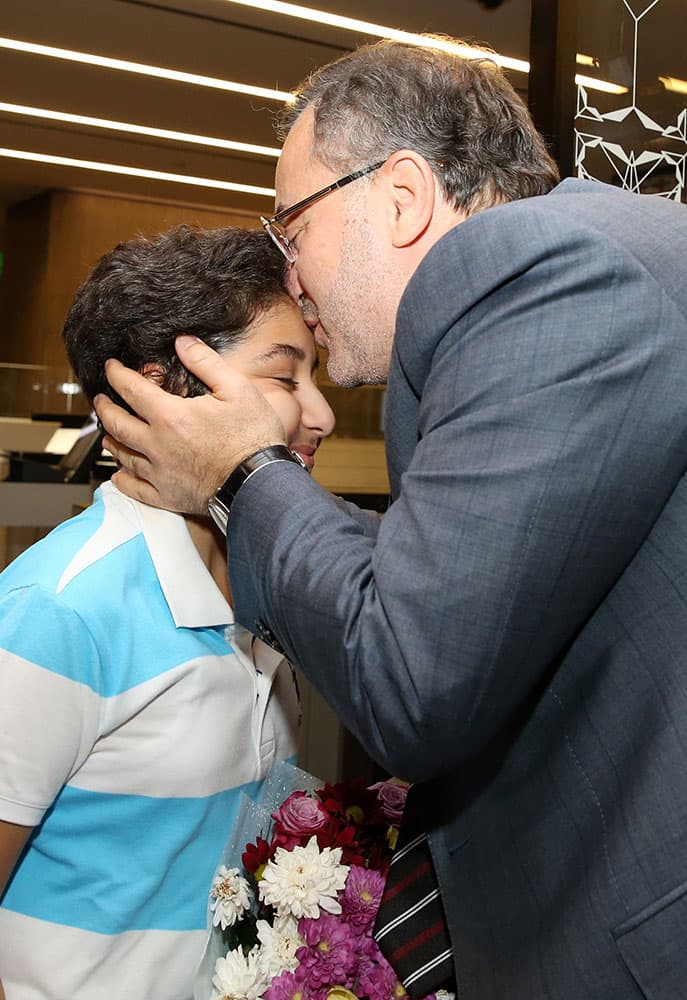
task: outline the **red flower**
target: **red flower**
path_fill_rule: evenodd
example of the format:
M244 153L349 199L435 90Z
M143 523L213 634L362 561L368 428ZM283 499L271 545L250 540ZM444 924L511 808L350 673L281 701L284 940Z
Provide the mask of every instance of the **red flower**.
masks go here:
M376 793L367 788L363 780L357 780L333 784L326 783L323 788L316 793L327 810L334 815L341 817L347 823L351 822L360 825L379 822L381 818L381 807Z
M365 863L357 837L356 827L350 825L342 827L333 825L317 833L317 842L320 850L327 847L334 848L338 847L342 849L341 863L348 865L364 865Z
M273 849L269 842L258 836L256 844L247 844L245 852L242 855L242 863L247 871L254 875L261 868L270 860L273 854Z

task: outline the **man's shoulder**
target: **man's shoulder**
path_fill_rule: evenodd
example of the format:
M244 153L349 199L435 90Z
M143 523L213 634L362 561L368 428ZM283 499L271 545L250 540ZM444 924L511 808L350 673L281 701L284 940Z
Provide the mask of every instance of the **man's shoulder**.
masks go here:
M603 240L608 237L607 223L612 220L615 232L633 231L635 240L643 235L636 232L637 220L641 218L645 224L660 226L667 220L679 229L687 225L687 206L657 195L643 195L599 182L567 178L545 195L520 199L497 205L478 213L456 226L432 250L444 251L489 238L499 237L510 252L517 245L527 247L532 227L540 240L559 240L566 231L588 234L590 240Z
M451 309L454 313L467 309L515 276L531 272L535 280L542 264L546 270L559 266L570 266L573 259L591 273L604 255L653 260L666 266L687 256L687 207L656 195L640 195L598 182L570 178L562 182L548 194L518 200L491 207L459 223L434 244L412 277L401 302L400 317L420 303L426 308ZM670 232L670 242L661 237Z
M522 324L534 330L546 323L551 329L576 328L583 300L596 325L600 305L611 307L617 294L634 303L631 327L643 324L649 329L664 302L673 302L671 323L682 330L687 312L687 284L683 278L687 256L687 208L657 196L642 196L593 181L565 181L550 193L489 208L457 224L433 246L412 277L401 300L397 315L395 349L405 373L412 372L413 391L419 395L441 345L476 343L476 337L491 337L496 328L505 333Z

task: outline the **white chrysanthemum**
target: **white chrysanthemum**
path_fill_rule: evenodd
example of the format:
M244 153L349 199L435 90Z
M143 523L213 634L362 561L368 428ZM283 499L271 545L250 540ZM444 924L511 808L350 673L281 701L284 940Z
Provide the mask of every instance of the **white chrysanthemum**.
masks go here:
M289 915L276 918L273 926L264 920L258 920L256 926L260 946L259 957L263 973L271 979L283 971L294 971L298 965L295 951L305 943L304 939L298 934L298 923L295 917Z
M217 958L213 980L213 986L217 992L213 994L213 1000L257 1000L267 987L269 981L263 974L259 960L258 949L255 948L246 956L241 949L237 948L228 952L225 957Z
M239 873L237 868L229 869L222 865L213 880L210 895L210 910L214 911L213 926L221 925L223 930L233 925L250 908L249 884Z
M341 914L341 907L335 896L344 887L349 868L340 864L342 852L340 848L318 848L316 837L312 836L306 847L296 846L290 851L278 847L273 859L267 863L259 884L260 899L274 907L279 917L289 914L298 919L305 917L317 919L321 909L333 914Z

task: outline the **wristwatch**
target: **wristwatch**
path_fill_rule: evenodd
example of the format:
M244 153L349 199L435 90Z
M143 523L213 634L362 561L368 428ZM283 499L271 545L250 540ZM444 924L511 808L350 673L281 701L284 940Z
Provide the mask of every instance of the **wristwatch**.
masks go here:
M284 445L274 445L261 449L244 459L233 471L208 502L208 510L213 520L224 535L227 530L228 516L234 499L241 486L261 467L277 462L286 461L294 463L307 472L309 471L301 456Z

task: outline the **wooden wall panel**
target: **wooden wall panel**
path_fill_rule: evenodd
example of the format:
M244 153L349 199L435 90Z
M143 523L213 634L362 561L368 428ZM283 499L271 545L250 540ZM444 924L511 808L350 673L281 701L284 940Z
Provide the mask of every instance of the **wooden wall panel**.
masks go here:
M41 352L33 346L38 338L37 325L40 330L40 312L38 305L47 276L47 266L49 239L49 196L40 196L20 204L7 213L4 270L2 281L2 319L3 335L0 341L0 360L9 362L40 363Z
M255 227L257 219L242 212L222 212L176 204L154 203L88 193L55 191L13 206L8 210L5 245L5 269L0 300L3 334L0 340L0 361L60 366L67 365L61 341L61 328L75 292L97 260L117 243L140 234L152 235L180 223L196 224L210 228L232 225Z

